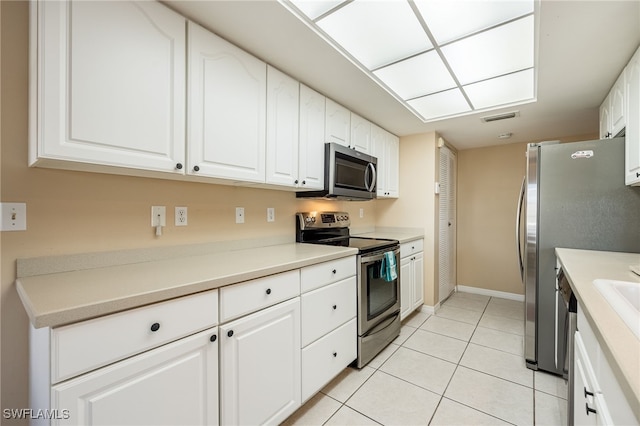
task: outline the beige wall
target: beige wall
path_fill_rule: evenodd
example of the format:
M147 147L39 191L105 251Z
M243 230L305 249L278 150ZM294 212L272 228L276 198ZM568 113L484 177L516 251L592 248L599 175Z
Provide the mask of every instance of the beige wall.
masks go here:
M526 143L458 151L457 245L457 284L523 295L523 287L520 279L515 240L515 213L522 180L525 172L525 161Z
M27 231L0 233L1 303L0 315L2 408L27 408L28 346L28 320L14 286L17 258L152 247L277 236L295 238L294 212L310 210L346 210L352 214L353 226L357 228L372 228L375 224L375 202L338 202L297 200L293 192L254 189L216 185L27 167L28 110L28 4L24 2L1 1L1 54L2 68L1 129L0 200L4 202L25 202L27 206ZM163 205L167 207L167 226L161 238L155 237L150 221L150 205ZM172 225L174 206L188 206L188 226L178 228ZM246 224L235 225L235 209L238 205L245 208ZM276 207L276 222L266 223L266 207ZM364 208L364 219L359 218L359 208Z
M437 245L437 232L435 227L437 223L437 200L433 190L438 174L438 160L436 144L437 133L430 133L401 137L400 142L400 198L393 200L377 200L376 225L381 226L399 226L423 229L425 237L424 252L424 282L425 305L434 306L438 299L438 287L437 283L438 269L438 254L434 249Z

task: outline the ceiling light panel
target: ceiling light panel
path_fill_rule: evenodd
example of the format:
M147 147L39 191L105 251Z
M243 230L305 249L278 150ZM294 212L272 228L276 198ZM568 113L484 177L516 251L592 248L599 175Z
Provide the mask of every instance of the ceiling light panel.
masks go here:
M501 0L497 1L491 0L476 1L462 0L414 0L415 4L438 44L443 44L529 14L534 13L533 0Z
M534 63L534 20L532 15L493 29L472 36L442 47L442 52L461 84L468 84L501 75L533 67Z
M292 2L294 4L308 17L312 20L316 19L345 1L346 0L297 0Z
M402 1L385 1L355 0L327 16L322 18L316 22L320 28L352 56L370 70L374 69L427 50L433 47L408 2Z
M401 98L405 100L453 88L457 85L437 53L433 50L426 53L418 55L375 71L373 72L378 78Z
M438 118L460 114L471 111L471 108L459 89L454 89L415 99L409 100L407 103L417 111L422 117L426 121L432 120Z
M472 103L475 109L481 109L520 102L534 99L534 77L533 68L523 71L469 85L464 87L465 92Z

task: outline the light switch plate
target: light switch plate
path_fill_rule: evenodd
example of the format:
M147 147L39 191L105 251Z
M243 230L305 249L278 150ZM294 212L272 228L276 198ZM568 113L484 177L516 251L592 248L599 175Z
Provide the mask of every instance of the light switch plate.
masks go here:
M24 231L27 229L26 214L26 203L0 203L0 217L1 215L0 231Z
M242 207L237 207L235 211L235 213L236 223L239 224L244 223L245 219L245 215L244 208Z

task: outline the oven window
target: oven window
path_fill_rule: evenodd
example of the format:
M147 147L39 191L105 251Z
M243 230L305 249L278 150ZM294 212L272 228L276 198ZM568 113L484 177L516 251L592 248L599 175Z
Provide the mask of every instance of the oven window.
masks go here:
M397 302L398 298L398 278L391 282L387 282L380 276L381 260L380 260L367 265L366 277L367 283L366 287L367 291L367 319L370 320L383 313Z

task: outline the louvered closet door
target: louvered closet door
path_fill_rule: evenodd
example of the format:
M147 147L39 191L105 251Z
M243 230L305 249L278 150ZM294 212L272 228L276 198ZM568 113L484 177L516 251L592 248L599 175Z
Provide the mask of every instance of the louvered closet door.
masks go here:
M456 261L455 257L456 247L456 168L457 162L455 154L445 146L440 149L440 184L439 207L439 301L443 300L451 294L456 284Z

